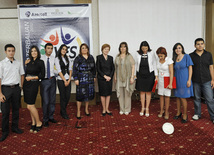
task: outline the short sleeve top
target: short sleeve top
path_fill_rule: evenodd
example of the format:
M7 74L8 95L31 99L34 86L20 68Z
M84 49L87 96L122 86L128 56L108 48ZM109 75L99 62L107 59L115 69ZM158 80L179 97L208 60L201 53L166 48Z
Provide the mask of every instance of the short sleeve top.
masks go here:
M173 60L171 58L167 57L166 56L165 61L163 64L158 61L157 64L157 68L159 77L170 76L169 71L169 65L172 64L173 64Z

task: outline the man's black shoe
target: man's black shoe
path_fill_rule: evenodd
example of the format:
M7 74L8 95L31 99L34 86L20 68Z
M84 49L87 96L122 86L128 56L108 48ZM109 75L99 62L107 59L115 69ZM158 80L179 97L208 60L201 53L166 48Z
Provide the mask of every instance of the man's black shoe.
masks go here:
M0 139L0 142L4 141L7 137L8 135L8 133L6 132L4 133L2 133L2 135Z
M23 132L24 131L18 128L14 128L16 129L12 129L12 132L19 134L22 134Z
M48 127L49 125L49 123L47 122L43 122L43 126L45 127Z
M69 117L65 115L66 116L62 116L63 119L71 119Z
M53 123L57 123L58 122L54 119L49 119L49 122Z

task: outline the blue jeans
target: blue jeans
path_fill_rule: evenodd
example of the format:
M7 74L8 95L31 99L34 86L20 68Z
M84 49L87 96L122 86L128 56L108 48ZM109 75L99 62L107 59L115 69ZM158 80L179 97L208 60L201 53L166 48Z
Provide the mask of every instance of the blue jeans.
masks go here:
M213 95L213 91L211 87L211 81L207 82L202 84L194 82L193 81L194 95L194 105L195 115L199 115L197 116L201 117L201 93L202 91L207 105L208 111L210 115L211 120L214 120L214 104Z

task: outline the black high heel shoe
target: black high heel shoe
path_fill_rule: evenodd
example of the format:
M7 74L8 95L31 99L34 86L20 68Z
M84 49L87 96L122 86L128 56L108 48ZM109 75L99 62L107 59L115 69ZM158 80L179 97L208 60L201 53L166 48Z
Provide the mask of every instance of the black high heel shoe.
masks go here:
M34 132L36 128L36 125L31 125L30 132Z
M188 119L188 114L186 119L185 121L182 117L181 123L187 123Z
M38 127L36 125L34 132L35 133L39 132L42 128L43 124L42 125Z
M106 114L107 113L102 113L102 116L105 116Z
M107 111L106 114L111 116L114 115L110 112L108 113Z
M176 114L173 119L177 119L181 117L182 115L182 113L179 113L181 114L177 116Z
M85 111L85 115L88 116L90 116L90 113L87 114Z
M82 118L77 116L75 117L80 120Z
M78 116L78 111L76 117L76 118L80 120L81 118L81 116L79 114L79 118ZM79 113L80 114L80 111Z

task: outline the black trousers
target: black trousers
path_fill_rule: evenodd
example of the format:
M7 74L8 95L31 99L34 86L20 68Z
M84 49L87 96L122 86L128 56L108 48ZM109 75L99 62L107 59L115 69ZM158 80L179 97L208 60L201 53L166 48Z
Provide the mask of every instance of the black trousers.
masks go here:
M2 92L6 99L7 100L3 103L1 103L2 117L2 132L9 132L9 123L10 107L10 103L12 106L12 127L10 128L14 129L18 128L19 116L19 111L21 100L21 90L19 86L14 87L14 88L3 86L2 87Z
M64 82L63 80L57 80L58 87L60 95L60 112L61 116L67 116L66 108L70 98L71 90L71 81L67 87L65 87Z

